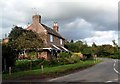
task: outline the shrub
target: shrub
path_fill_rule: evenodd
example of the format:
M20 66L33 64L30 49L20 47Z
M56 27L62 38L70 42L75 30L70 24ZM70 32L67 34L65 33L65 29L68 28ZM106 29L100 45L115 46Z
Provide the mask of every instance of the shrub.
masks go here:
M73 55L78 56L82 55L81 54L81 52L79 53L73 53Z
M29 59L36 59L37 53L35 52L28 52L27 54Z
M90 47L86 47L88 48L84 48L82 52L82 54L92 54L92 51Z
M111 58L116 59L120 59L120 52L118 52L114 53L115 54L108 56Z
M30 60L17 60L14 68L16 72L17 71L26 70L30 69Z
M71 53L70 53L63 52L59 53L59 58L69 58L71 55Z
M59 65L58 60L60 58L52 58L49 62L49 66L54 66Z
M45 60L41 59L36 59L38 60L17 60L14 68L14 71L21 71L33 69L37 69L41 68L41 65L48 66L49 66L49 62Z
M71 60L75 63L79 62L80 61L80 57L78 55L74 55L74 53L71 57Z
M69 64L70 63L69 60L70 56L71 58L71 53L70 53L63 52L59 53L58 59L57 59L59 63L59 64L63 65L64 64Z
M88 60L92 60L93 58L92 54L83 54L85 59Z

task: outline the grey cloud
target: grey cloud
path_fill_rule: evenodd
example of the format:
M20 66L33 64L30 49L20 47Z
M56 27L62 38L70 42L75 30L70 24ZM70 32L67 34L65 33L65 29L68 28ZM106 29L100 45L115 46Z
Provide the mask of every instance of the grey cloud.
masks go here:
M82 39L87 37L91 37L93 35L93 31L94 31L91 24L87 22L83 19L76 19L78 20L75 19L74 21L69 23L64 26L62 26L62 28L60 32L65 38L68 38L68 40L74 39L72 40Z
M31 23L32 19L32 15L34 10L32 10L32 8L36 8L38 10L36 10L42 17L42 23L43 23L51 27L53 26L53 22L56 21L58 22L61 35L62 35L67 39L71 40L71 39L75 40L79 39L83 39L91 37L94 35L94 32L99 31L107 31L111 30L113 31L117 31L117 14L116 10L113 9L108 7L107 9L107 4L104 4L106 5L102 7L102 4L91 3L85 2L47 2L43 4L39 3L40 2L34 3L33 3L30 1L12 0L10 3L10 0L8 4L8 2L1 2L3 3L2 5L4 8L3 13L3 17L2 28L6 30L9 28L14 24L17 25L21 24L21 25L25 26L28 22ZM81 26L79 25L79 21L75 23L76 20L77 19L84 19L88 24L84 24L85 25ZM68 27L67 24L71 23L72 22L74 23L73 25ZM92 26L88 25L89 24L92 24L90 25Z
M80 3L76 2L78 3L74 2L75 3L71 2L62 2L60 3L55 3L58 5L56 9L58 8L58 11L51 10L51 11L50 13L46 11L48 10L45 11L47 15L45 16L48 16L43 19L48 20L60 20L64 22L67 20L69 20L71 18L76 18L76 17L85 19L87 21L95 25L96 26L95 30L105 31L108 30L117 30L117 14L116 10L112 9L111 8L111 12L108 7L108 10L96 5L91 7L91 4L84 2L78 2ZM54 13L52 12L56 13L57 11L57 15L55 15L55 16L51 14L51 12ZM105 27L101 29L101 26ZM49 14L51 15L50 17Z

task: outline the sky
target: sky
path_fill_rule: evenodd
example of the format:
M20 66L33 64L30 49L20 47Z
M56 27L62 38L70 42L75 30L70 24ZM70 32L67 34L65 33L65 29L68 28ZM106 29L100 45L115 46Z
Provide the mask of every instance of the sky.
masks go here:
M22 27L25 28L30 24L32 23L32 16L33 14L37 14L41 15L42 23L43 23L52 28L54 22L58 22L59 27L59 31L62 36L69 41L72 40L76 41L81 40L88 43L88 45L92 45L93 41L94 42L98 45L107 44L111 44L112 46L112 40L116 40L117 44L118 42L118 0L0 0L0 11L1 9L0 18L0 38L4 38L6 33L8 35L13 27L15 27L12 25L17 25Z

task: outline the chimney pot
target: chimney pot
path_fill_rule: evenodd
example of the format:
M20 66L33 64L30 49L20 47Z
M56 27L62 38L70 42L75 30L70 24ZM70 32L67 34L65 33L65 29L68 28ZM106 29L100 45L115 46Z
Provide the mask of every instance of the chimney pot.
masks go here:
M57 22L54 22L53 26L53 30L56 30L54 31L58 32L58 29L59 27Z

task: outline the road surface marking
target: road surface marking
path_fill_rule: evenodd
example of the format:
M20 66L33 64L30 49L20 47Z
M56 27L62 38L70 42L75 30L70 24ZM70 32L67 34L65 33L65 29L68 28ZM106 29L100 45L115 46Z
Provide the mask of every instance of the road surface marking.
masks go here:
M106 81L106 83L112 82L114 81Z
M120 74L115 68L114 67L114 71L118 74Z
M52 81L57 80L55 79L52 79L48 80L49 82Z
M116 62L116 60L113 61Z
M115 79L113 80L117 80L119 79Z
M114 66L115 68L115 64L114 62Z
M114 71L118 74L120 74L116 69L115 67L116 63L116 60L114 60L114 68L113 66Z

